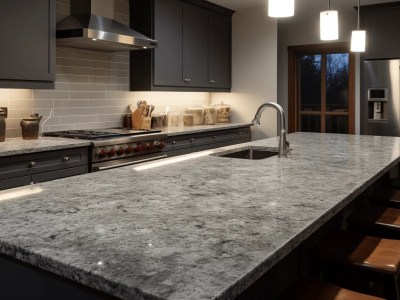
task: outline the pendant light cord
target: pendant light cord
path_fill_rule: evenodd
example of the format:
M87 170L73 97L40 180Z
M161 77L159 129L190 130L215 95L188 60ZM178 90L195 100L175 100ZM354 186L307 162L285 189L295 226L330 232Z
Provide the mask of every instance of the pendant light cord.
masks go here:
M358 0L358 19L357 28L359 31L360 27L360 0Z
M330 4L330 0L328 0L328 10L330 10L331 5Z

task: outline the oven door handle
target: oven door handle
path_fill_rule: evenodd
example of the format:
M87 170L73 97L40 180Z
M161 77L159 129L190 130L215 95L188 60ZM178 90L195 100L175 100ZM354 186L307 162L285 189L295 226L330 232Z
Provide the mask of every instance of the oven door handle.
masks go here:
M100 171L121 167L137 164L151 161L160 159L167 158L167 155L160 155L162 156L158 156L150 158L132 161L130 162L113 165L107 166L94 166L93 168L93 172Z

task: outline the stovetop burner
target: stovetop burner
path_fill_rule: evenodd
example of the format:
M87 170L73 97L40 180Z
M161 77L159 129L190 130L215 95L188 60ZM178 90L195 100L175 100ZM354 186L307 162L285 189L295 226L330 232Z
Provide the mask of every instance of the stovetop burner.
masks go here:
M47 132L42 135L46 136L59 137L81 139L93 140L106 139L130 136L143 135L153 133L158 133L162 130L134 130L118 128L111 128L109 129L104 129L82 130L72 130L52 132Z

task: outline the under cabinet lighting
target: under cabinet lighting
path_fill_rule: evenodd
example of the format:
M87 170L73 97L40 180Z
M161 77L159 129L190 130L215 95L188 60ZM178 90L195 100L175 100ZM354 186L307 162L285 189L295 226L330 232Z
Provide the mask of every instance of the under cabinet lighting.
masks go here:
M271 17L290 17L294 15L294 0L269 0L268 5L268 16Z
M330 9L330 0L328 0L328 10L320 12L320 39L323 40L336 40L339 38L338 21L338 11Z
M358 0L358 11L357 26L357 30L353 30L352 32L351 43L351 51L354 52L365 52L366 46L366 31L364 30L360 30L360 0Z

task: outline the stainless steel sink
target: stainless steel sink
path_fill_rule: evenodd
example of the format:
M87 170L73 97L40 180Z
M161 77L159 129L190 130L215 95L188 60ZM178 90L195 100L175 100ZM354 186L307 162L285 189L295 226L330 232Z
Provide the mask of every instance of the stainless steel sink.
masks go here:
M219 153L214 154L214 156L231 158L235 158L253 160L257 160L264 159L278 155L278 151L269 150L260 148L255 148L249 147L251 148L244 149L240 149L240 150L228 153L219 154Z

